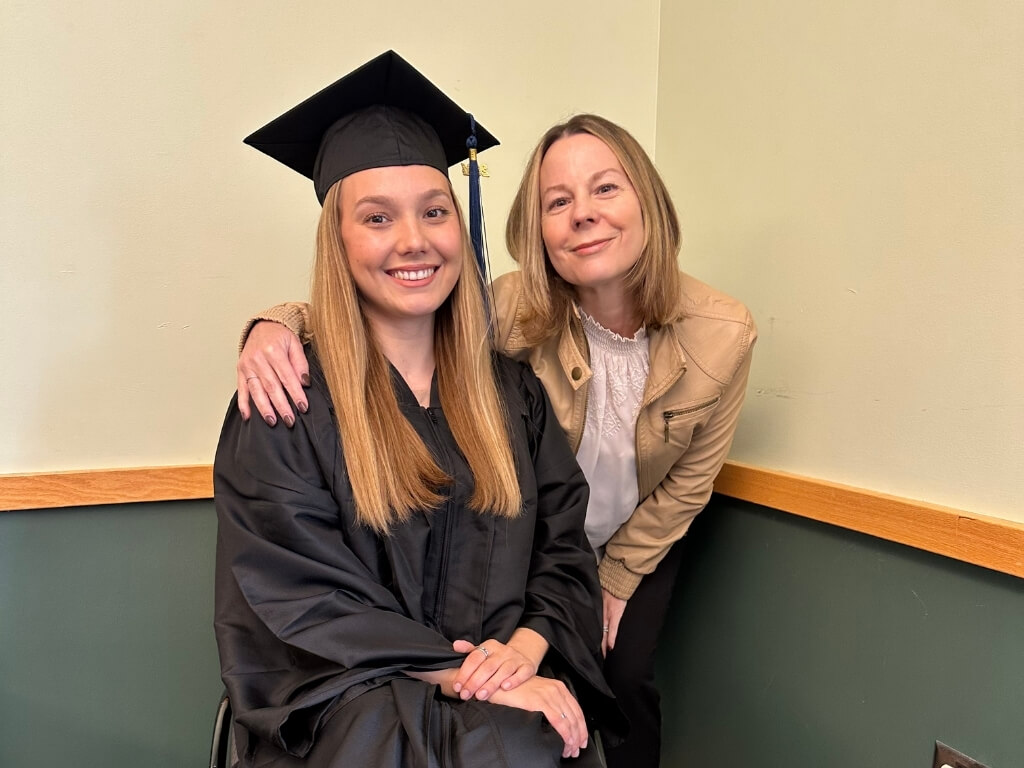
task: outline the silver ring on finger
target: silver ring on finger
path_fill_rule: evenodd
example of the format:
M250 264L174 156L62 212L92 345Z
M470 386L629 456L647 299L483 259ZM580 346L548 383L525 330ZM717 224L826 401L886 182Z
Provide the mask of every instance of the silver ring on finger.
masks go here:
M482 645L475 647L475 650L481 651L484 655L486 660L491 654L488 649Z
M565 719L567 718L567 714L564 712L560 712L560 715L561 719Z
M246 376L246 381L249 381L255 379L259 379L259 376L248 376L247 378Z

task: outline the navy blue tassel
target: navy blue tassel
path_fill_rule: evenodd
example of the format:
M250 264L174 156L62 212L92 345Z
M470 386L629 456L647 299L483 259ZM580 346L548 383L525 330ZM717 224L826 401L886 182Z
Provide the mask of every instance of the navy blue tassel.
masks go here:
M477 139L475 133L475 121L472 115L469 115L471 135L467 139L466 144L469 151L469 226L471 239L482 279L486 282L487 276L482 227L482 213L480 189L480 176L477 158Z
M489 281L489 273L485 238L483 228L479 165L477 159L477 140L475 132L475 121L472 115L469 115L471 133L466 142L469 153L469 213L469 225L470 237L475 254L479 277L483 291L485 307L490 325L492 321Z

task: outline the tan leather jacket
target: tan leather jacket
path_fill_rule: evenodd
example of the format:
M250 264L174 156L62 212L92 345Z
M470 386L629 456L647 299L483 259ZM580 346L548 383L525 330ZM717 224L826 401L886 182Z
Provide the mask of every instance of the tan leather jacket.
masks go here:
M629 600L644 575L652 572L674 542L681 538L710 498L715 479L729 451L745 393L756 329L750 313L743 304L682 273L684 319L649 334L650 371L636 426L637 479L640 502L631 516L608 541L599 569L602 586L617 597ZM583 433L588 386L592 375L586 340L579 317L570 312L562 331L537 348L527 347L519 327L521 280L517 271L494 280L495 315L498 323L497 347L508 355L529 362L543 383L573 449L577 450ZM250 321L241 340L257 318L281 322L301 336L305 329L306 305L294 303L276 306Z
M603 587L620 599L629 599L644 575L652 572L674 542L682 537L711 496L713 482L728 454L745 393L756 329L750 313L742 304L683 273L684 319L649 334L650 370L636 425L637 482L640 502L632 515L608 541L599 570ZM537 348L528 348L522 337L519 324L521 279L515 271L494 281L495 313L499 327L497 348L514 357L528 361L543 383L573 449L577 450L583 433L588 386L592 376L586 339L579 316L570 311L562 331Z

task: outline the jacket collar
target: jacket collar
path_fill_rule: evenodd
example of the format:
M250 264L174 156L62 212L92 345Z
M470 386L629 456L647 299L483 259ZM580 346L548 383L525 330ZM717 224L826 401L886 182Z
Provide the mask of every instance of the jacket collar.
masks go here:
M678 335L677 323L673 323L653 331L648 331L650 358L650 369L641 407L644 407L668 390L686 372L687 362L683 347ZM573 303L568 311L566 330L558 338L558 358L572 388L576 391L591 379L593 374L589 362L589 351L578 307Z
M560 364L567 375L568 381L573 390L577 391L592 378L593 373L589 363L589 348L583 328L579 310L575 303L571 303L567 310L566 331L559 335L558 348L558 356Z
M650 369L641 407L645 407L652 401L666 392L686 371L687 363L682 344L679 338L677 324L672 323L649 333Z

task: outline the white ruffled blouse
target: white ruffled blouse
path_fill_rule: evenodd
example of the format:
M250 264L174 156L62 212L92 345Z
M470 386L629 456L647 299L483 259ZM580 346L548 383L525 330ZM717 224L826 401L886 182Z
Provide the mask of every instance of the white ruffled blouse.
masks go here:
M583 311L579 311L589 346L592 377L589 383L586 418L577 458L591 488L585 526L587 536L599 559L603 554L603 547L619 527L630 517L639 501L636 472L635 427L649 371L649 340L643 327L631 338L625 338L605 328Z

